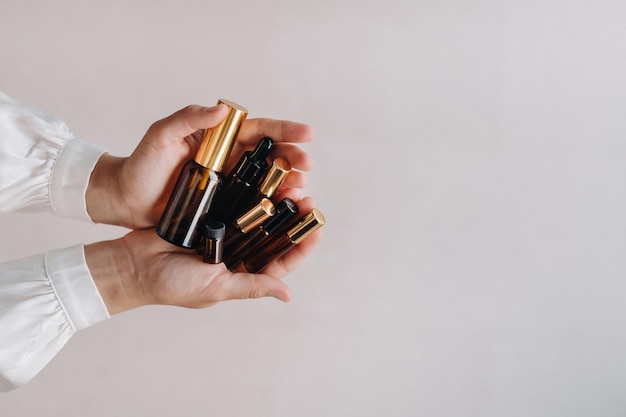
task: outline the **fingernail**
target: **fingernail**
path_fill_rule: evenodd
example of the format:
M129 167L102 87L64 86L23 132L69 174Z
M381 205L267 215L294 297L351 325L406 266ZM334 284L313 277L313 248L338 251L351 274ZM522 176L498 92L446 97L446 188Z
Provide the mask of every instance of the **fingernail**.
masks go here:
M291 295L290 293L280 292L275 292L273 295L273 297L278 299L284 302L289 302L291 299Z
M220 103L220 104L210 107L206 107L203 109L207 112L213 113L214 112L218 112L222 110L222 109L226 109L228 107L225 105Z

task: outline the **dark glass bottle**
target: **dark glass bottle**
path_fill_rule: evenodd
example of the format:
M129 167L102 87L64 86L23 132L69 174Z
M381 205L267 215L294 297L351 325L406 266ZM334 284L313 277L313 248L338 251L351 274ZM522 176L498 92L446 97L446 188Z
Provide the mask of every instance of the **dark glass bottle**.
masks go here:
M259 225L275 214L275 206L269 199L263 198L261 202L241 216L227 227L224 239L224 250L225 256L228 256L233 247L235 247L241 239L245 238L246 234L259 227Z
M208 222L202 222L200 229L200 234L202 235L203 247L202 253L204 262L212 264L217 264L222 262L223 254L223 240L225 233L225 227L224 223L216 221L210 221Z
M264 198L271 199L280 187L291 170L291 166L288 161L281 158L276 158L273 162L261 184L247 201L241 199L240 206L245 212L257 204Z
M263 246L252 252L251 256L244 259L244 265L247 270L252 273L256 273L260 272L271 262L287 253L311 234L325 224L325 219L322 213L318 209L313 209L309 214L303 217L285 233L274 235L265 242Z
M264 240L269 238L273 233L279 233L298 212L298 207L291 199L285 198L275 206L275 215L268 219L257 228L246 234L243 238L232 244L227 256L222 259L229 270L240 263L242 259L249 255L251 251L263 245Z
M271 138L267 137L261 140L253 151L246 151L235 167L224 181L223 186L219 191L216 197L215 203L210 212L211 218L224 222L225 224L229 224L246 211L244 210L248 207L241 207L253 199L259 183L268 171L268 164L266 160L274 143Z
M186 248L195 248L199 242L198 225L203 216L209 210L222 179L221 171L228 158L233 146L240 127L247 115L247 110L235 103L221 99L217 103L228 105L228 112L225 118L215 127L207 130L195 158L184 165L157 228L158 235L172 244Z

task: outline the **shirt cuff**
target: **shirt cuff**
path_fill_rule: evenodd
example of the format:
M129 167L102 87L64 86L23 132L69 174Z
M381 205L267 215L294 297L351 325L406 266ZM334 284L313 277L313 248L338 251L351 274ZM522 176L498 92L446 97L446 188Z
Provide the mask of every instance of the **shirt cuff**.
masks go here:
M57 297L72 327L76 330L85 328L110 317L105 304L93 280L86 263L83 244L47 252L45 258L45 265L46 273Z
M95 145L79 139L73 139L66 143L59 155L53 167L50 182L50 200L53 212L61 216L81 220L92 221L87 211L85 196L91 174L98 160L105 150Z

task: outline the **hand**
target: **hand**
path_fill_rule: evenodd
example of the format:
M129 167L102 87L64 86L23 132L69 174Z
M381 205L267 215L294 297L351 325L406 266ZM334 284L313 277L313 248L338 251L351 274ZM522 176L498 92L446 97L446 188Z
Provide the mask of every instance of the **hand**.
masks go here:
M118 225L134 229L153 227L158 223L183 164L194 157L205 130L218 124L226 115L226 106L220 105L208 108L192 105L154 123L149 129L135 150L129 157L121 158L104 154L94 168L86 194L87 211L94 222ZM269 119L251 119L244 121L225 170L227 174L246 149L252 149L263 136L271 137L276 143L272 156L285 158L295 168L287 177L284 184L286 188L301 188L307 183L303 173L312 167L312 159L295 144L311 141L315 134L309 126L294 122Z
M267 266L261 274L248 274L242 266L235 272L228 271L223 263L215 265L204 263L201 257L192 250L187 250L176 247L159 238L153 229L134 231L117 240L97 243L85 246L85 255L89 269L110 314L114 314L144 305L153 304L163 304L194 308L208 307L220 301L231 299L255 298L271 296L283 301L289 301L291 296L290 290L281 280L297 266L315 246L320 237L321 229L315 232L289 252ZM313 207L313 200L307 197L297 202L301 213L309 212Z

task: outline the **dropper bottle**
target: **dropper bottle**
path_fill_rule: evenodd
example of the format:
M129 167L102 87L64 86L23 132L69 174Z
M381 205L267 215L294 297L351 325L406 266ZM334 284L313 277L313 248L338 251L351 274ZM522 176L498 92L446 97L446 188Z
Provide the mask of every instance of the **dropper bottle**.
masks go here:
M242 207L242 205L247 204L254 196L257 186L268 170L267 158L274 143L271 138L265 136L257 145L254 150L245 152L234 168L225 180L222 187L217 193L215 203L211 209L210 213L210 217L229 224L243 213L247 207Z
M228 108L228 112L225 118L216 126L207 130L194 159L189 161L184 165L156 230L158 235L172 244L186 248L196 248L200 235L197 230L200 221L210 208L217 190L221 183L223 178L222 170L229 156L242 123L247 115L247 109L231 101L220 99L217 104L225 104Z
M271 199L276 193L288 175L292 168L288 161L282 158L275 158L273 162L261 184L255 191L249 199L241 201L241 206L245 212L260 202L264 198Z

